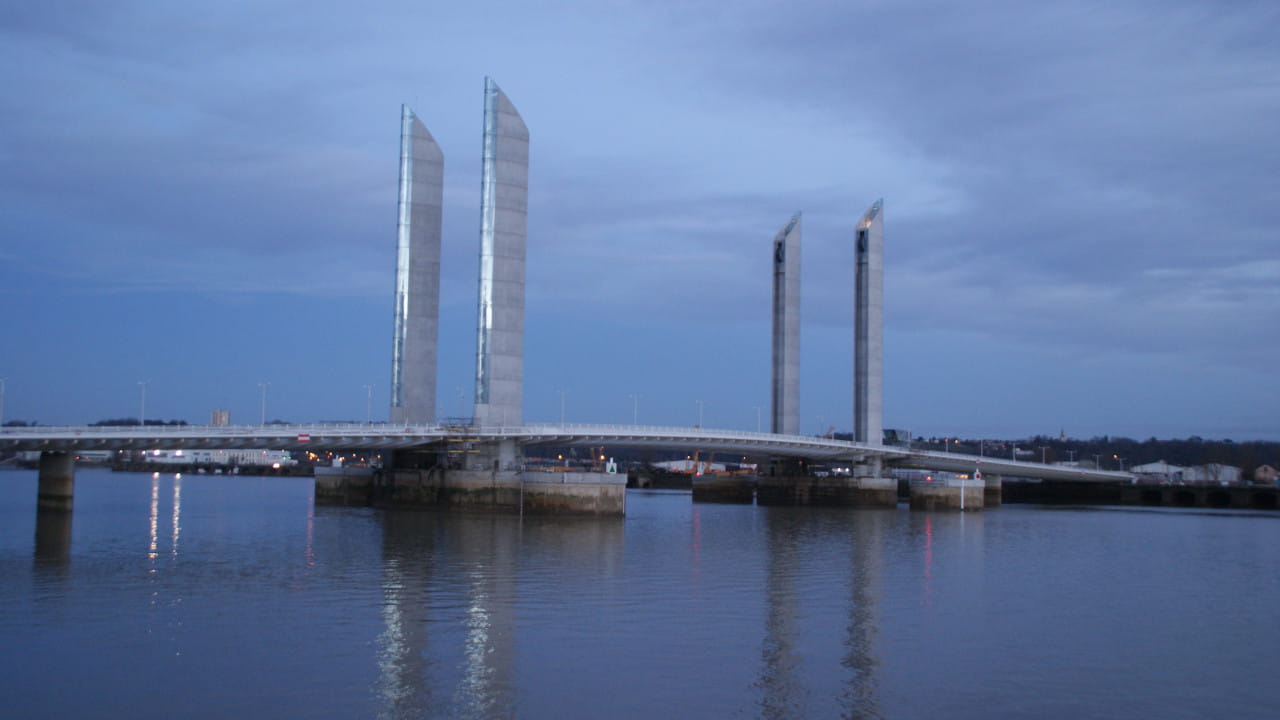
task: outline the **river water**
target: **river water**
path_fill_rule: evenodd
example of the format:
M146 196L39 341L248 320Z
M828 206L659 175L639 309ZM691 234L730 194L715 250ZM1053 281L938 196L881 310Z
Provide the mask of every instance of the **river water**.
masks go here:
M1280 515L1263 513L1012 506L971 514L694 504L687 493L630 491L625 519L569 519L314 507L310 479L122 474L81 468L70 522L37 520L35 472L0 473L0 718L371 718L468 717L574 718L1276 718L1275 676L1280 669Z

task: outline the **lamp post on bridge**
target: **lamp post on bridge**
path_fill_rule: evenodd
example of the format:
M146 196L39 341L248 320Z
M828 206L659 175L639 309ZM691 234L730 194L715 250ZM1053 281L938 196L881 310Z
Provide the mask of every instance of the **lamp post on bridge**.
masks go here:
M756 432L759 433L761 432L761 418L762 406L754 406L756 413Z
M696 400L698 411L698 422L696 427L700 429L703 424L703 400Z
M4 401L5 389L5 383L8 378L0 378L0 427L3 427Z
M371 424L371 406L372 384L367 384L363 386L366 391L367 395L366 424Z
M633 393L628 396L633 400L633 426L638 425L638 400L642 395L639 393Z
M565 396L568 390L561 389L557 391L560 397L560 425L565 425Z
M258 383L261 393L260 418L260 425L265 427L265 411L267 388L270 384L269 382L262 382Z
M141 391L139 425L141 426L145 426L145 406L146 390L147 384L151 381L147 380L138 381Z

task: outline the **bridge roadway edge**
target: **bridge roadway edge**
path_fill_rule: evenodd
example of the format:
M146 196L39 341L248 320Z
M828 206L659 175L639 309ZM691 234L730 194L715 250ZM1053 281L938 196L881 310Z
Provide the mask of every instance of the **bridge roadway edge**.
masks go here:
M1108 484L1133 480L1131 474L1079 469L848 442L828 438L694 428L559 424L529 424L507 427L370 424L366 423L213 427L185 426L0 428L0 450L40 451L42 464L75 461L46 459L65 457L78 450L223 449L345 450L360 449L408 455L438 455L448 444L462 441L498 448L492 455L505 470L475 477L454 469L435 475L406 475L411 468L399 468L375 481L345 475L316 481L317 502L414 506L424 504L521 510L530 504L566 513L580 506L589 513L625 513L625 481L610 478L598 484L598 497L587 503L583 484L560 478L560 486L577 485L572 492L549 487L556 484L517 479L524 449L541 445L609 446L643 448L702 449L817 462L852 463L856 466L922 468L966 473L980 468L988 478L983 505L996 508L1002 499L999 475L1055 481ZM759 504L823 504L888 507L893 481L874 479L884 474L878 470L868 478L820 477L785 471L758 483L754 493ZM57 471L52 464L42 475L41 505L71 508L75 469ZM722 488L718 491L735 502L746 502L751 488ZM534 496L543 500L526 504L523 493L535 484Z

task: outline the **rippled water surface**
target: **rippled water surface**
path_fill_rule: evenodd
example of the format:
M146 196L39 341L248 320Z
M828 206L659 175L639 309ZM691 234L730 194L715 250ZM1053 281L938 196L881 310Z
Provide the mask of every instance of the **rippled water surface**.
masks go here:
M71 521L37 515L35 472L0 472L0 717L168 718L277 717L455 717L1272 718L1280 716L1273 677L1280 666L1280 514L1007 506L971 515L693 504L687 493L631 492L625 519L567 519L312 507L310 479L151 476L80 469Z

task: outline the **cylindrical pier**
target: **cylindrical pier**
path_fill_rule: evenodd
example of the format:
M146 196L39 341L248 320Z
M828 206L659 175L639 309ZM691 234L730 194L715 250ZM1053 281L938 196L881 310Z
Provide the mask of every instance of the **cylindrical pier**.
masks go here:
M38 507L36 515L35 542L35 560L37 565L48 567L64 566L69 562L71 545L73 513L62 510L49 510Z
M38 496L37 507L42 510L71 511L73 506L74 484L74 455L64 452L42 452L39 460L38 479Z

